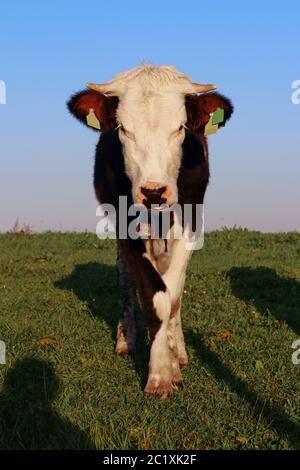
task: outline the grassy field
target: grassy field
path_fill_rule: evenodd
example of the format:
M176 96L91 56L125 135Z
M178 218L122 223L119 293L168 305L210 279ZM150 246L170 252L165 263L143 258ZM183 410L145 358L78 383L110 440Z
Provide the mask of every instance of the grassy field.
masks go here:
M143 390L146 378L148 354L144 325L141 318L137 359L134 367L114 354L114 342L119 309L115 265L115 249L113 241L100 241L93 234L54 233L26 234L0 234L0 340L5 341L7 350L7 365L0 365L0 449L60 449L64 448L121 449L300 449L300 365L292 365L292 341L300 338L300 233L264 234L242 230L226 230L206 235L204 249L194 254L189 267L183 305L183 322L190 363L184 370L185 389L166 400L145 396Z

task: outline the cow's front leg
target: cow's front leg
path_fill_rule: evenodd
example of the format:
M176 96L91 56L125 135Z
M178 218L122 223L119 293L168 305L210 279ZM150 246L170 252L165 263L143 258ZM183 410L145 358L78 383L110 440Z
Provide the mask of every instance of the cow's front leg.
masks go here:
M120 293L121 311L121 318L118 323L117 331L116 352L121 356L126 357L135 355L136 339L136 326L135 303L135 286L132 277L127 268L123 253L118 246L117 261L118 276Z
M147 257L146 251L142 242L138 240L134 242L126 240L119 240L119 245L125 258L129 270L135 282L138 292L142 308L149 331L150 341L150 355L148 380L145 389L146 393L155 394L166 396L172 392L172 368L171 357L168 338L168 327L171 310L171 303L170 294L160 275Z
M171 310L171 302L169 293L164 286L164 289L156 292L153 297L152 302L152 312L150 313L153 317L153 322L150 321L150 355L148 380L145 389L145 393L156 393L163 396L168 396L172 391L172 383L173 373L171 355L171 351L169 345L168 334L169 322Z
M180 309L181 311L181 300L185 282L187 265L193 250L187 250L187 240L185 236L181 239L173 241L172 253L168 269L162 277L170 293L171 301L171 310L169 330L169 342L172 355L173 383L178 386L182 386L182 378L180 370L180 366L186 365L188 361L182 329Z
M172 304L168 328L168 338L169 346L171 354L172 376L172 384L177 388L182 388L182 375L180 370L179 361L179 354L177 338L176 332L177 326L177 317L178 303Z

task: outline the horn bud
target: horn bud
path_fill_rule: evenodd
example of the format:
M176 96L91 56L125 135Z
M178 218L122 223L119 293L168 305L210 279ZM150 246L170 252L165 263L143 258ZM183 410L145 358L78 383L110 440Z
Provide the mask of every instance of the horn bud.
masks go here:
M102 93L109 93L109 85L107 84L101 84L91 83L87 83L86 86L88 89Z
M195 90L197 93L201 93L217 89L217 86L213 84L201 84L193 83L193 86Z

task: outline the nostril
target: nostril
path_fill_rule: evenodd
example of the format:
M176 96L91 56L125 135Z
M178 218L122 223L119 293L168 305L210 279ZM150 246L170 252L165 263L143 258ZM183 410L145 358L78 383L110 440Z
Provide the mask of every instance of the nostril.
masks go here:
M152 205L153 204L158 205L162 204L166 202L166 199L162 197L163 193L166 191L166 186L162 186L164 187L153 188L155 189L144 187L140 188L141 192L145 197L144 201L143 199L143 205L144 203L147 207Z
M160 196L165 192L166 188L166 186L165 186L158 188L157 191L158 192Z
M141 191L147 198L151 198L155 197L155 198L163 196L161 195L166 191L166 186L164 186L162 187L153 189L144 187L141 187Z

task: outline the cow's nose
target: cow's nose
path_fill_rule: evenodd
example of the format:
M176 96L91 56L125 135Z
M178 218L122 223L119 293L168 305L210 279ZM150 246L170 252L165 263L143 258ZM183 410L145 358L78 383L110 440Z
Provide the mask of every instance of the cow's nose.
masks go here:
M166 190L166 186L162 186L162 187L155 188L141 187L141 192L145 197L146 198L142 201L145 205L158 204L162 204L166 202L166 199L162 197L163 194Z

